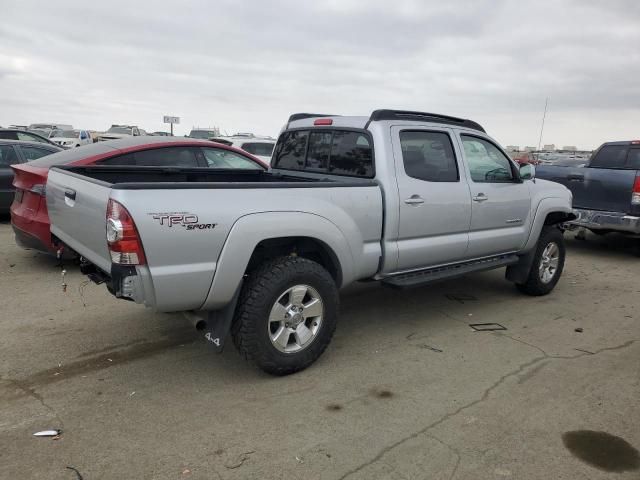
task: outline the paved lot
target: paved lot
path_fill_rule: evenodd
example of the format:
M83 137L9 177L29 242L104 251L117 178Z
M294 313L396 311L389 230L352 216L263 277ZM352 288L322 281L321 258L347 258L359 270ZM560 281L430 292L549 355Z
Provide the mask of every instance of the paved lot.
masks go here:
M629 240L589 237L587 243L571 239L565 275L552 295L542 298L523 297L504 280L500 270L426 288L400 293L371 285L359 285L343 293L340 323L334 341L317 364L302 373L284 378L272 378L244 363L231 346L220 356L214 355L179 315L154 314L140 306L113 299L103 286L87 285L75 267L68 267L68 292L62 293L60 271L52 259L16 248L7 220L0 227L0 478L78 479L66 466L74 466L85 479L266 479L277 478L338 479L567 479L640 478L636 447L640 446L640 260L631 254ZM508 328L501 332L473 332L468 323L497 322ZM65 430L59 440L31 437L33 432L51 427ZM593 444L582 430L601 431L619 437Z

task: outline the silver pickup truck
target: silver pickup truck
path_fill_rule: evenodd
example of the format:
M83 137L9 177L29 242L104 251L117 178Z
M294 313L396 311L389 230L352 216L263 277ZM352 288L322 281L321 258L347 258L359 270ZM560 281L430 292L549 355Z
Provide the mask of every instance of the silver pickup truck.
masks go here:
M46 186L53 241L65 244L82 256L82 271L99 284L103 282L116 297L135 301L163 312L183 312L219 351L229 330L238 351L265 371L281 375L301 370L315 361L326 348L336 328L340 288L360 280L375 280L394 288L416 287L477 271L506 267L506 277L527 295L545 295L554 288L562 272L565 255L561 225L573 219L570 191L560 184L533 179L533 166L517 167L482 127L473 121L429 113L378 109L369 117L304 114L293 114L279 137L269 171L104 166L51 168Z

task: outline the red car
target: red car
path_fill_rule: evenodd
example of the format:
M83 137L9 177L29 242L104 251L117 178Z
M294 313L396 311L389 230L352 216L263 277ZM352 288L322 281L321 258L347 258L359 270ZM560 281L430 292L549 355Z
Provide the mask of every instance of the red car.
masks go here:
M97 143L56 153L30 162L13 166L14 174L15 197L10 209L12 225L14 230L17 244L25 248L56 254L56 249L51 241L50 226L46 202L46 185L49 167L60 165L78 166L91 165L128 165L174 167L248 169L267 169L268 165L250 154L239 149L204 140L163 137L144 136Z

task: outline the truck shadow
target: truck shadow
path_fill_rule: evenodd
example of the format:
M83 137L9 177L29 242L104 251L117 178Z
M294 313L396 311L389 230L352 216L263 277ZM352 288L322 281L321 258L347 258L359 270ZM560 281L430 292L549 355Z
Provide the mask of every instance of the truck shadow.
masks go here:
M584 240L577 239L575 232L566 232L565 239L569 254L573 251L589 254L595 254L610 258L619 258L632 259L640 254L640 239L616 233L612 233L604 235L596 235L588 231Z

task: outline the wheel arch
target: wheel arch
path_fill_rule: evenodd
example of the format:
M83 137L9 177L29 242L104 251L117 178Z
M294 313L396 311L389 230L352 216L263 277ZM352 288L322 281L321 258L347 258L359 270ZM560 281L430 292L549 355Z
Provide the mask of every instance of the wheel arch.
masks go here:
M297 256L314 261L322 266L329 272L338 287L342 284L343 278L343 273L339 258L333 249L323 241L313 237L303 236L286 236L284 237L274 237L262 240L255 247L247 265L246 272L250 272L269 259L285 255L290 255Z
M530 232L526 242L521 252L528 252L535 247L544 226L558 225L575 219L570 203L563 205L559 202L565 203L565 200L560 198L546 198L541 200L537 207Z
M263 212L244 216L237 220L231 229L216 263L216 270L206 299L201 309L212 310L221 308L230 301L243 276L265 260L273 257L292 254L318 262L331 274L339 287L355 280L356 272L353 256L348 241L338 227L327 219L318 215L301 212Z

